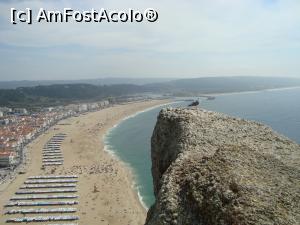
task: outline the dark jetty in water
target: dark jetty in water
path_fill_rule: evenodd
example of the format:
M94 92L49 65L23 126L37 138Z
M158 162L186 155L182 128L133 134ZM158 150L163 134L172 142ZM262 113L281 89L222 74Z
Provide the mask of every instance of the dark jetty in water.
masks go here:
M194 106L198 106L199 104L199 100L195 100L197 101L193 101L191 104L187 105L190 107Z

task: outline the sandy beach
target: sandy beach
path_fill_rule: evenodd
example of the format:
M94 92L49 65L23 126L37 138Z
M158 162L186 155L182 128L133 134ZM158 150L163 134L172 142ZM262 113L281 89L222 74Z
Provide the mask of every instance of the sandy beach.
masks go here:
M133 182L129 169L125 167L123 163L119 161L104 150L103 136L107 130L124 118L137 112L161 104L166 103L166 101L148 101L114 106L100 111L88 113L77 117L73 117L60 122L28 145L28 157L25 174L19 174L11 183L0 185L0 224L7 224L5 219L13 217L4 215L6 209L3 207L15 193L29 176L46 175L59 175L74 174L79 176L78 181L78 197L79 204L74 207L78 209L77 215L81 217L77 224L86 225L141 225L145 222L146 211L141 204L138 198L137 194L132 186ZM64 133L68 135L62 143L61 149L64 156L64 163L55 169L47 168L42 170L42 149L44 145L53 135L59 133ZM30 223L33 224L48 224L46 223Z

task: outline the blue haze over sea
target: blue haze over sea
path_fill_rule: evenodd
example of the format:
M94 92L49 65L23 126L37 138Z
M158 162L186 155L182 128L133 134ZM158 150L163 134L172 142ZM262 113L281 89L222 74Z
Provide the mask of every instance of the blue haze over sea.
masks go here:
M265 123L271 127L276 131L299 143L300 143L300 88L293 89L269 90L256 92L240 93L217 95L215 100L211 100L201 99L200 106L205 109L225 113L233 116ZM112 151L122 160L131 167L134 174L137 188L144 204L149 208L154 201L151 170L150 142L153 129L155 125L157 115L162 108L167 106L162 106L140 113L123 121L117 126L109 131L105 139L108 148ZM188 102L178 102L170 105L173 107L178 107L187 106Z

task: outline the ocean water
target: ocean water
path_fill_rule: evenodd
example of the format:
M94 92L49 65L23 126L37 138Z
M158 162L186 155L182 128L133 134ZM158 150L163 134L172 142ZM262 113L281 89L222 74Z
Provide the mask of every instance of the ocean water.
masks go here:
M210 110L225 113L234 116L246 119L258 121L268 125L278 132L299 143L300 143L300 88L294 88L292 89L272 90L268 90L257 92L253 92L233 94L229 94L216 96L216 99L211 101L205 100L201 102L201 107Z
M145 207L150 207L154 202L153 187L151 171L151 155L150 151L151 147L150 144L152 132L154 128L159 111L163 108L171 105L174 107L186 106L187 104L181 102L162 106L139 113L134 116L124 120L116 126L107 132L105 139L106 149L116 155L132 169L137 190L141 200Z
M215 100L200 99L200 103L201 107L206 109L225 113L234 116L247 119L254 120L264 123L270 126L275 130L287 136L300 144L300 88L294 89L274 90L255 92L218 95ZM150 143L152 132L155 125L156 119L159 112L165 106L162 106L140 113L123 121L109 131L104 139L108 149L114 153L132 169L136 183L136 188L145 207L150 207L154 202L151 168ZM170 105L173 107L183 107L187 106L188 102L177 102Z

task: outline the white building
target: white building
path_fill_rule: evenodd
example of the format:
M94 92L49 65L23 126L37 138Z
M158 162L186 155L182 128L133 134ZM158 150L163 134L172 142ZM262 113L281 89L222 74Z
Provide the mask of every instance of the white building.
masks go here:
M102 101L98 103L101 108L104 107L108 106L109 105L109 101L105 100L106 101Z
M81 104L80 106L79 104L78 110L79 112L83 112L88 110L88 105L86 104Z
M27 114L28 113L26 109L24 108L18 108L14 109L15 114L16 113L23 114Z
M4 113L4 114L7 113L11 113L12 111L12 109L7 107L0 107L0 111Z
M15 165L17 162L16 157L16 153L14 152L0 152L0 166L6 167L11 165Z
M92 103L88 104L88 109L90 110L94 110L98 108L98 104L96 103Z

